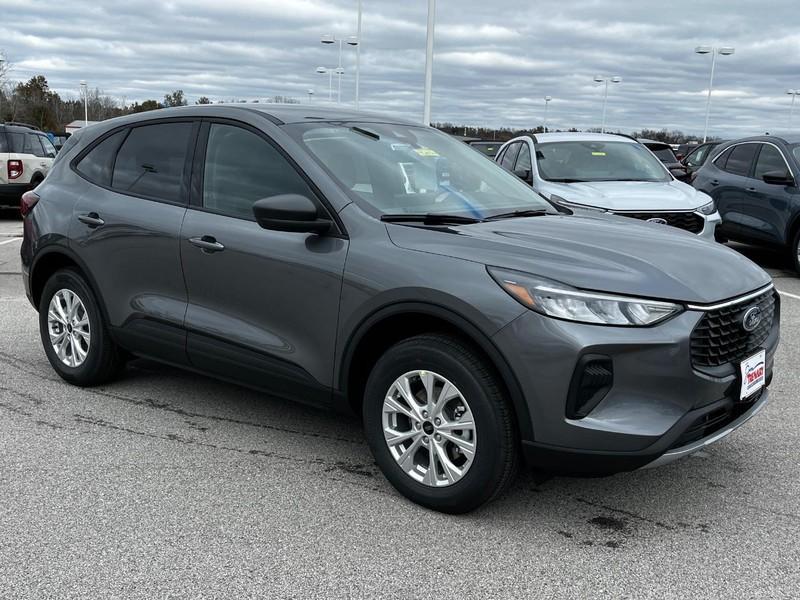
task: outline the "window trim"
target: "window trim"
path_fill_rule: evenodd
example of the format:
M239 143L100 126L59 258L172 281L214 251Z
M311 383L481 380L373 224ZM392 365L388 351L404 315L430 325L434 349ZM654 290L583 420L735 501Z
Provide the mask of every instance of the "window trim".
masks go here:
M294 170L309 188L312 194L312 198L326 213L337 229L324 234L329 237L349 238L345 228L338 214L324 196L319 188L288 153L267 133L255 126L245 122L230 118L220 117L200 117L200 124L194 151L194 159L192 164L189 201L187 205L189 209L210 214L256 223L255 218L246 218L207 208L203 206L203 187L205 171L205 162L211 125L216 124L238 127L257 135L274 148L278 153Z
M189 196L191 177L191 170L193 163L200 121L197 117L168 117L130 123L111 129L94 139L70 161L69 166L74 173L86 181L100 188L117 194L169 205L187 207L189 203ZM80 172L77 168L77 164L98 145L107 138L123 130L127 130L124 138L115 152L111 167L112 171L112 178L111 182L113 185L113 172L119 151L127 140L133 128L162 124L179 123L183 122L192 124L189 136L180 191L180 199L176 201L125 191L93 181Z
M718 159L729 150L733 151L734 148L741 145L750 144L770 145L776 148L783 159L789 173L794 176L794 174L781 148L773 142L764 140L746 140L748 141L737 142L729 145L721 149L718 154L711 159L715 167L729 174L756 180L761 181L754 177L755 168L761 149L759 148L754 156L750 169L747 175L740 175L729 172L717 164Z

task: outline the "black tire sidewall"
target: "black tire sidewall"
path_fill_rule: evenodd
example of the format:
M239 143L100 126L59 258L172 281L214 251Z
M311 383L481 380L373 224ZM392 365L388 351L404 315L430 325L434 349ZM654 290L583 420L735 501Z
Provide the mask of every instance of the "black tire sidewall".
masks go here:
M795 232L790 249L791 253L791 263L794 269L795 273L800 274L800 257L798 257L798 253L800 250L800 228Z
M496 488L502 484L505 460L504 452L511 452L502 413L502 399L496 386L483 375L475 373L449 351L447 347L426 339L415 344L412 339L402 343L389 350L378 362L370 375L366 386L363 411L364 426L369 444L377 463L387 478L398 491L420 504L444 512L465 512L479 506L495 495ZM446 487L436 488L416 482L403 471L391 454L383 436L382 411L384 396L396 379L408 371L429 370L443 376L459 389L469 405L476 427L476 453L469 471L456 483Z
M39 327L43 346L48 359L52 366L63 379L79 385L91 385L103 369L103 347L109 343L99 307L94 295L82 277L75 270L65 269L57 272L46 282L40 299L39 310ZM50 343L47 319L50 300L61 289L68 289L79 297L85 308L88 315L91 336L89 350L85 361L77 367L70 367L61 361Z

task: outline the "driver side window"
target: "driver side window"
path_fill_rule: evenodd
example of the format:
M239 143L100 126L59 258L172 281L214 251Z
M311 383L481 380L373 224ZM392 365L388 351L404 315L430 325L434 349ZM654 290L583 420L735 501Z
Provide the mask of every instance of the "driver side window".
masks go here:
M214 123L210 126L206 152L202 191L203 207L213 212L254 221L252 206L257 200L281 194L298 194L314 199L315 195L300 175L275 147L255 132L233 125Z

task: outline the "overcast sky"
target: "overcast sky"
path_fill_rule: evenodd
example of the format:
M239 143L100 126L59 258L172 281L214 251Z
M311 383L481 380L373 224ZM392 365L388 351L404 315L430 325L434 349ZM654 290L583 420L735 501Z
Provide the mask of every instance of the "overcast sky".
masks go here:
M553 96L548 117L552 126L588 128L600 125L603 89L592 81L595 74L622 76L623 81L609 90L607 126L625 131L647 127L702 132L711 58L693 53L698 44L733 45L737 53L718 58L710 125L711 135L735 136L787 130L791 98L785 90L800 87L800 14L797 0L743 1L559 0L438 0L434 76L433 120L497 126L534 127L542 122L545 95ZM315 89L314 103L327 101L328 78L314 73L317 66L336 66L337 50L319 43L320 34L353 35L356 29L356 0L127 0L107 3L101 0L0 0L0 46L14 65L13 78L22 79L42 73L60 95L77 97L79 79L125 101L160 99L172 89L183 89L192 103L203 94L214 100L249 99L285 95L308 101L307 89ZM362 108L421 119L427 1L423 0L364 0L361 82ZM353 101L355 51L345 47L342 102ZM800 100L795 121L800 127Z

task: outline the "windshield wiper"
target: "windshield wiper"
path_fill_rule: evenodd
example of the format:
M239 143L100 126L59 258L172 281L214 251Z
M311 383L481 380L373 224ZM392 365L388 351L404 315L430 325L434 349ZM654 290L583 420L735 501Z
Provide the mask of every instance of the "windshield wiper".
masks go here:
M394 223L411 222L419 222L430 225L463 224L470 224L482 222L482 220L474 217L448 214L426 213L402 213L398 214L382 214L381 221Z
M486 221L491 221L510 218L520 218L540 216L550 214L556 214L542 209L526 209L524 210L519 210L503 213L495 214L486 218Z
M588 182L592 180L572 178L551 178L545 180L551 182L564 183L569 183Z

